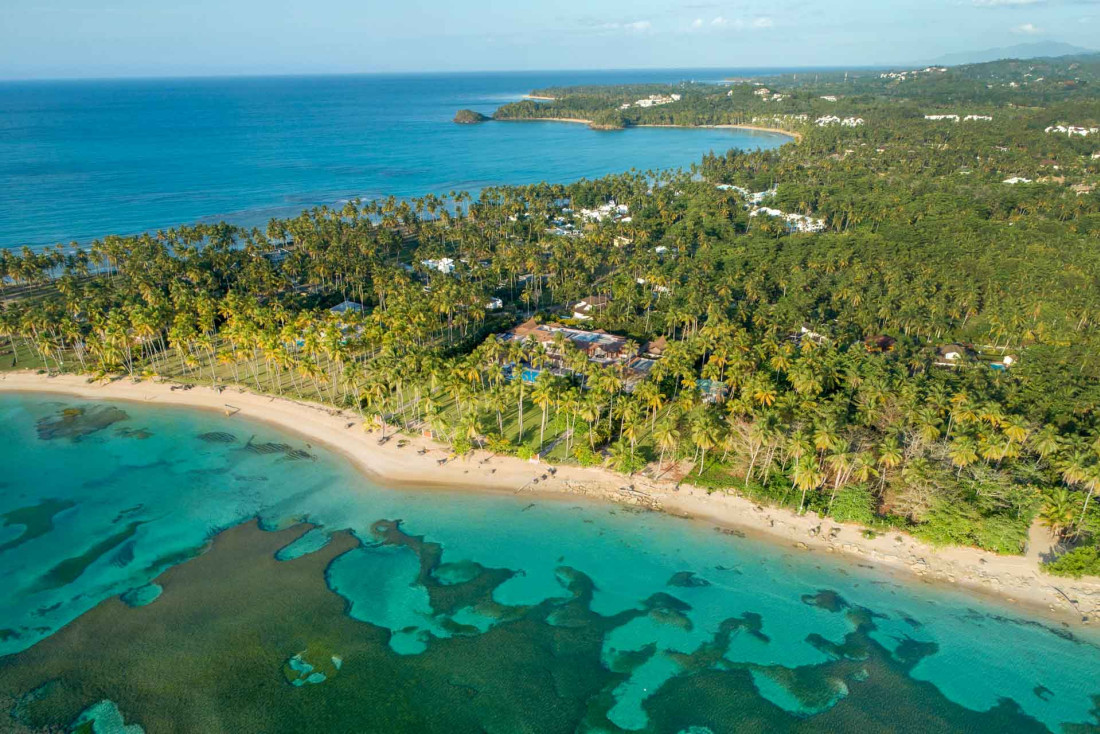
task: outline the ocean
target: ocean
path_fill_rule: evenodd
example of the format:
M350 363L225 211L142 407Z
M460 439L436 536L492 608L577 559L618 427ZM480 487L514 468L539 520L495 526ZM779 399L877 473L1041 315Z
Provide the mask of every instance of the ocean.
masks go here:
M350 198L407 197L505 184L562 183L619 172L689 166L707 152L775 147L788 139L776 134L724 129L636 129L614 132L593 131L583 125L547 122L520 122L456 125L451 121L457 109L470 108L486 114L536 88L554 85L642 82L719 81L725 74L712 70L571 72L26 82L0 83L0 249L87 241L110 234L130 234L196 222L226 221L252 226L320 205L339 205Z
M1000 604L824 554L764 543L702 522L577 499L378 486L360 475L338 454L262 424L206 412L28 394L0 396L0 703L0 729L55 726L114 732L135 724L147 731L506 732L965 732L1097 731L1100 641L1093 630L1067 628Z

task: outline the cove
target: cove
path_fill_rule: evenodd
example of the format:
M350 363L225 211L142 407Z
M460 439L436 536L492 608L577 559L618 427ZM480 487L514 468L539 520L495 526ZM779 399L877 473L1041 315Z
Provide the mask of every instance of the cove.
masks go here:
M487 113L537 87L566 83L620 83L628 81L678 81L692 76L682 70L639 72L400 75L267 78L0 83L0 180L0 248L87 241L110 234L129 234L201 221L264 226L270 218L292 216L318 205L339 206L349 198L408 197L508 184L561 183L627 171L687 167L711 151L773 148L790 140L786 135L727 129L637 129L605 134L580 125L553 123L455 125L451 121L459 107Z
M98 715L150 730L209 730L212 720L239 731L294 731L313 724L326 730L453 731L1088 731L1096 728L1100 648L1094 631L1061 626L954 590L899 580L873 568L722 533L707 524L612 505L437 489L397 489L373 485L326 448L253 422L197 411L22 394L0 396L0 584L0 694L26 726L64 725Z

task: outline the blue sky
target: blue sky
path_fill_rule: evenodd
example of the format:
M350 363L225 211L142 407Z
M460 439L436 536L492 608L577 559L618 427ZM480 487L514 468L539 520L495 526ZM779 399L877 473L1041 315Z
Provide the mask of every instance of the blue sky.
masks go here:
M764 67L870 65L927 60L945 53L1052 40L1090 47L1100 46L1100 0L740 0L732 2L705 0L511 0L173 0L0 0L0 78L383 72L397 71L663 67Z

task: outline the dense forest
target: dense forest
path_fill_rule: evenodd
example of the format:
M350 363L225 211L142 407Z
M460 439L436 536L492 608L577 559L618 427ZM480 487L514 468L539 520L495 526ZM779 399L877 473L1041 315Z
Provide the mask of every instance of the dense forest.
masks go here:
M643 124L755 124L798 132L798 141L767 152L715 151L687 171L639 171L566 185L542 184L314 209L261 230L211 224L39 250L0 251L0 358L3 367L243 385L358 410L370 426L407 431L429 430L460 454L476 447L554 462L599 463L861 523L874 533L898 527L931 541L1019 554L1036 519L1065 541L1051 573L1100 575L1100 197L1100 58L1085 57L936 69L733 80L728 84L537 90L552 101L526 101L501 108L494 118L582 117L610 127ZM560 331L551 342L507 338L509 329L529 320L621 336L625 358L593 359ZM580 319L573 305L581 301L601 306Z

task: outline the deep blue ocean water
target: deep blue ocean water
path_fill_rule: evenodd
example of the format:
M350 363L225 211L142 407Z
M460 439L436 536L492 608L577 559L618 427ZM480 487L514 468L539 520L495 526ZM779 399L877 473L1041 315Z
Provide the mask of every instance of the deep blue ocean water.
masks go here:
M525 122L455 125L451 121L458 108L471 108L487 114L535 88L556 85L720 80L719 71L663 71L520 73L96 81L0 82L0 247L37 246L220 219L247 225L265 224L273 216L291 216L315 205L333 205L353 197L408 196L483 188L487 185L569 181L629 170L688 166L709 151L772 147L786 141L782 136L747 131L655 129L597 132L578 124Z
M0 402L0 660L0 698L22 671L8 654L30 649L69 625L81 642L81 616L116 596L131 606L112 612L121 626L130 618L150 620L134 630L157 629L158 608L187 603L173 583L150 585L164 569L182 562L225 529L255 517L270 531L307 521L319 526L273 554L287 571L257 566L254 574L292 573L293 560L323 552L333 533L349 529L362 543L334 557L316 581L323 594L343 596L353 632L324 639L325 650L341 660L328 676L356 676L356 630L384 630L383 659L398 668L424 659L455 683L478 689L495 666L514 666L513 678L540 662L512 660L515 645L527 641L566 669L557 689L540 694L579 703L629 731L740 731L749 701L770 707L765 731L787 731L803 722L820 730L899 731L923 730L903 718L909 708L929 714L940 731L1025 731L1024 721L959 724L958 713L1010 709L1057 732L1067 723L1096 724L1100 646L1094 630L1068 630L988 600L905 579L823 554L809 553L715 531L709 524L579 500L379 487L357 474L341 456L260 424L207 412L5 393ZM129 722L149 719L161 682L142 679L148 672L109 670L86 691L75 685L81 707L150 690L120 713ZM584 661L553 657L563 629L591 624L592 614L602 627L592 635L598 667L618 677L600 697L576 692L568 674L591 674ZM266 636L224 619L227 639L270 647L299 667L294 654L318 657L310 639L333 620L303 617L301 640ZM137 659L190 659L191 636L210 633L221 621L208 619L154 645L135 639ZM251 679L269 686L277 671L244 666L230 685L245 692L224 691L217 705L256 706ZM487 568L508 573L452 606L439 607L437 592L485 577ZM93 660L56 661L51 675L64 691ZM470 648L471 640L497 632L512 641L479 659ZM412 543L381 542L377 522L399 520ZM339 691L310 685L305 707L320 712ZM583 588L592 589L581 612L564 604ZM549 604L555 611L535 625L525 611ZM203 696L207 682L184 681L188 696ZM652 719L668 716L670 705L680 723L672 730ZM416 701L430 707L438 691L422 689ZM438 545L441 555L426 553L415 535ZM355 688L368 708L376 691ZM108 654L92 640L82 654ZM113 691L105 680L121 676L126 683ZM327 731L359 730L345 720ZM223 584L216 570L201 583ZM553 730L533 720L525 731ZM703 694L718 691L718 706ZM210 659L214 671L226 661Z

